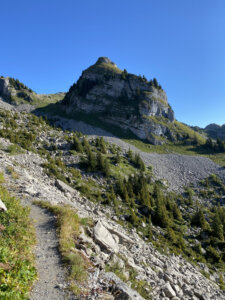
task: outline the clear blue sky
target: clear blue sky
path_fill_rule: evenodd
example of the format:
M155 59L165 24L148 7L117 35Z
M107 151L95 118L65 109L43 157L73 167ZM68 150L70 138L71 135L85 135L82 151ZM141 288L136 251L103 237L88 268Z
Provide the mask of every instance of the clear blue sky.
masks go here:
M143 74L149 79L156 77L167 93L169 101L175 112L176 118L180 121L193 125L204 126L213 122L220 124L225 124L225 0L82 0L12 0L1 2L1 14L0 75L13 77L17 78L39 93L50 93L67 90L78 78L83 70L96 61L99 56L108 56L122 69L126 68L130 73Z

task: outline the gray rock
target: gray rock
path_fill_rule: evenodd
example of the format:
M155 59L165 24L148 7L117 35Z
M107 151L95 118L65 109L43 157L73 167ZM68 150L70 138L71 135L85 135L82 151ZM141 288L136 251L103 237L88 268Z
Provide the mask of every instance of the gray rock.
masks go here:
M176 294L174 290L172 288L170 284L170 283L167 282L165 286L164 285L163 290L166 296L170 298L172 298L176 296Z
M99 245L105 249L110 252L118 253L119 252L119 248L118 245L110 232L103 226L101 221L98 221L93 230L94 239L99 243Z
M108 282L113 282L112 288L112 292L115 298L113 299L118 300L144 300L144 298L140 296L137 292L132 289L125 283L118 278L115 274L111 272L108 272L102 275L102 277Z
M83 72L76 86L67 93L65 98L62 103L62 108L68 113L75 112L96 113L107 114L107 118L104 118L104 121L119 126L123 129L132 131L137 136L142 139L146 139L156 144L162 143L161 137L168 139L176 139L176 134L172 132L170 124L175 120L173 111L168 103L166 93L161 88L157 87L137 76L132 74L124 75L128 78L123 78L122 71L106 57L100 57L96 63ZM84 93L83 86L89 87ZM162 122L158 122L158 118L162 117Z
M58 179L55 181L55 185L63 192L66 193L70 193L72 195L78 192L76 191L68 185L62 181Z

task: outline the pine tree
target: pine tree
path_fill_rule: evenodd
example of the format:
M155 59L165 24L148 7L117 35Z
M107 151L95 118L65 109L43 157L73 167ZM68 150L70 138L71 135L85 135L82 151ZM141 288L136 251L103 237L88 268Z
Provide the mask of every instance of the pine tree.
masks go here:
M132 162L133 158L133 153L129 147L129 149L127 153L127 156Z
M102 168L103 174L107 177L111 176L110 175L110 166L109 162L107 158L105 158L104 161L103 166L103 170Z
M85 137L84 138L82 144L83 144L83 148L86 154L88 154L91 150L91 149L90 145Z
M205 143L204 145L206 149L207 148L209 150L214 150L214 146L213 142L211 138L208 138Z
M118 151L117 152L115 158L115 164L119 164L121 161L121 157Z
M144 172L145 170L145 165L142 159L141 158L139 153L135 155L134 161L137 166L140 170Z
M105 141L104 140L102 136L100 139L100 147L101 153L106 154L107 153Z
M90 150L89 150L87 155L87 159L88 171L95 171L96 169L97 163L95 154Z
M104 169L104 158L102 154L100 153L102 152L98 152L97 155L97 165L99 169L99 170L103 171Z
M74 135L73 142L71 148L74 150L78 152L83 152L83 147L79 139L75 136Z
M205 219L205 217L201 208L198 207L195 213L192 217L191 224L199 227L203 229L206 229L207 227L207 223Z
M155 78L153 78L153 83L154 87L158 88L159 85L157 79Z
M218 209L217 209L214 215L212 222L212 230L213 236L217 237L219 240L223 241L224 239L223 225L220 218Z
M182 215L176 203L174 203L173 208L173 214L174 218L180 221L183 220Z
M133 225L137 225L138 223L138 219L137 215L136 215L134 210L131 208L129 210L130 214L131 222Z

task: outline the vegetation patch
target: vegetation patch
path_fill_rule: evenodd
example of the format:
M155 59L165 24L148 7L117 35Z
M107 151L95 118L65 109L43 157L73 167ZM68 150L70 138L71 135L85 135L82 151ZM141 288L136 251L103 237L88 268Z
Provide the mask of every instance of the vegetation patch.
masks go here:
M31 224L29 216L29 208L25 208L21 206L20 201L10 195L4 187L0 183L0 198L5 204L8 210L5 212L0 212L0 299L6 300L11 299L28 299L28 294L33 283L37 276L34 264L33 247L35 243L35 235L33 226ZM3 176L1 173L1 183L3 180Z

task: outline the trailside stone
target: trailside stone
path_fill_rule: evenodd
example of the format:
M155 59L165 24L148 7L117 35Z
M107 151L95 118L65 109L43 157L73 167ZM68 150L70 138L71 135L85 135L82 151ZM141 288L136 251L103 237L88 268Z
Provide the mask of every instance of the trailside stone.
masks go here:
M55 181L56 188L57 186L62 192L66 193L70 192L69 193L73 195L73 194L77 193L75 190L68 185L62 181L58 179Z
M4 203L0 200L0 211L7 211L7 209Z
M119 248L118 245L110 232L105 228L101 222L102 221L98 221L93 230L93 232L94 238L99 245L107 250L107 251L117 253L119 252Z
M120 280L115 274L111 272L106 272L108 273L102 274L102 278L109 283L113 284L112 285L112 289L111 291L115 298L113 299L118 300L144 300L144 298L139 295L139 293L130 288L127 284Z
M170 284L170 283L167 282L163 289L164 292L167 297L172 298L176 296L176 294L174 290L172 288Z

